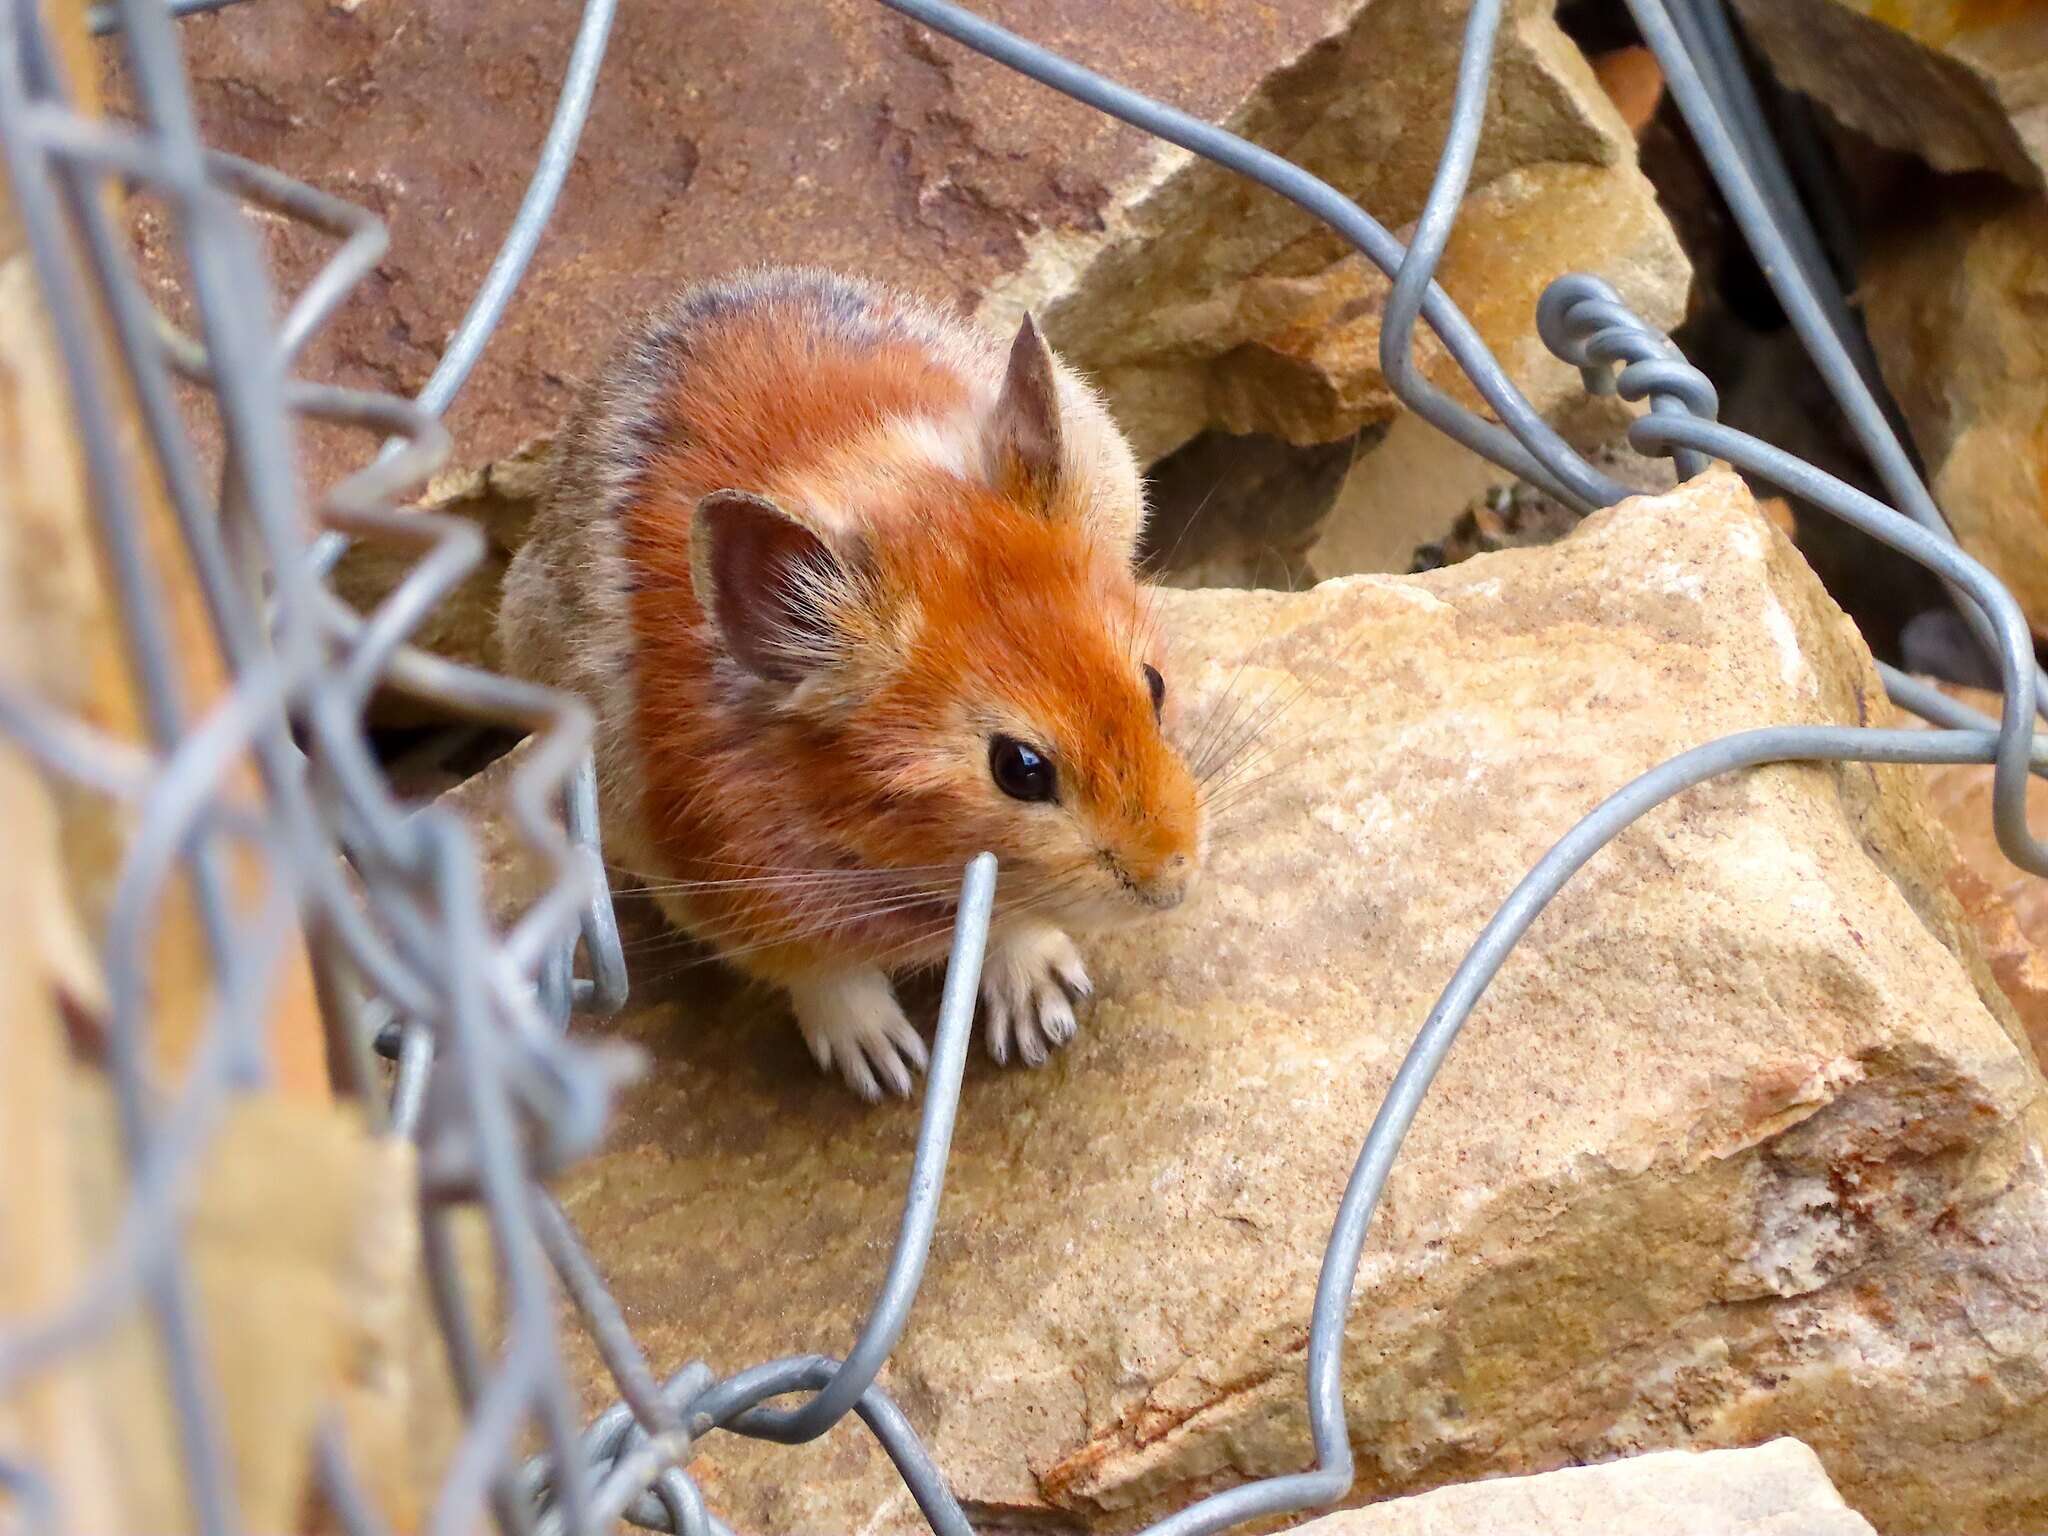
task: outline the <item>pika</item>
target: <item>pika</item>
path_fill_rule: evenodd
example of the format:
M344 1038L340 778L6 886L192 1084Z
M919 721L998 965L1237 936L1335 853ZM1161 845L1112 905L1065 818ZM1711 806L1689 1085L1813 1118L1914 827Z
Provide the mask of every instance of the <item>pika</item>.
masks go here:
M1097 393L1051 351L1028 316L1009 343L910 295L815 269L769 269L690 289L632 332L582 395L557 441L531 536L509 567L497 626L504 656L518 675L580 693L592 706L609 857L644 880L668 919L744 970L785 990L811 1054L867 1098L909 1093L928 1053L893 992L891 973L932 964L947 952L962 865L986 849L1000 869L980 1006L992 1056L1037 1065L1072 1037L1091 984L1072 937L1178 907L1198 878L1203 798L1169 731L1174 701L1134 560L1146 506L1138 463Z

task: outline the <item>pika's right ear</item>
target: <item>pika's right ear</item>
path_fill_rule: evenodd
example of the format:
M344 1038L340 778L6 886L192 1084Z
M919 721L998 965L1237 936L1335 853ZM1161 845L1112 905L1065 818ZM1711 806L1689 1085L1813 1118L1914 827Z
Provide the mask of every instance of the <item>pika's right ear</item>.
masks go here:
M699 500L691 526L692 579L698 603L736 661L759 678L794 684L830 659L836 650L834 612L844 601L850 582L844 566L817 533L767 498L736 490L720 490Z
M1056 366L1053 355L1029 312L1022 319L1008 356L1003 384L989 424L990 444L1000 474L1016 475L1043 491L1050 491L1059 480L1062 457L1062 428Z

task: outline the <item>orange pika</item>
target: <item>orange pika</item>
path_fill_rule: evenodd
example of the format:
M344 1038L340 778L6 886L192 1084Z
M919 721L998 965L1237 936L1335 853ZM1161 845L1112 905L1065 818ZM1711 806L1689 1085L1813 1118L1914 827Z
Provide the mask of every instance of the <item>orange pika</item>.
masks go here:
M1027 317L1010 346L911 298L814 270L769 270L688 291L626 344L588 392L557 444L549 494L507 578L499 635L516 671L583 694L595 708L607 835L614 860L649 878L666 914L744 968L785 987L812 1052L866 1096L908 1091L926 1048L897 1003L887 973L944 955L961 866L984 848L997 854L1001 875L981 998L991 1054L1037 1064L1072 1035L1089 980L1067 931L1117 924L1179 904L1198 873L1203 819L1195 781L1163 730L1169 696L1133 561L1144 508L1138 466L1096 394L1049 350Z

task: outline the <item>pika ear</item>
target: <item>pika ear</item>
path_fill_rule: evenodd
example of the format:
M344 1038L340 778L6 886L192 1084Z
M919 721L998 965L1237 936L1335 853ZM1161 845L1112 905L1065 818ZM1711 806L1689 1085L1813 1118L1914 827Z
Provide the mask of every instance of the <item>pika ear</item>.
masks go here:
M1062 456L1062 429L1055 362L1051 351L1028 312L1023 318L1011 348L1001 391L989 423L988 436L992 463L999 476L1017 475L1035 487L1049 491L1058 481Z
M692 580L698 603L735 660L757 677L787 684L795 684L829 660L836 650L835 611L851 585L847 569L817 532L765 497L737 490L717 490L698 501L691 527Z

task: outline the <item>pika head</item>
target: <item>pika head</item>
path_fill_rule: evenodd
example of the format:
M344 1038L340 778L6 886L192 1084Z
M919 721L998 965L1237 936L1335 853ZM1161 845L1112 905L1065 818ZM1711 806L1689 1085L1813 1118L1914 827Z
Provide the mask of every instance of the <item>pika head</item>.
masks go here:
M1012 345L993 403L866 440L860 453L809 466L770 493L723 489L700 498L692 522L692 584L726 667L720 692L789 740L838 808L834 840L869 868L928 869L992 850L1000 863L998 920L1027 917L1067 928L1097 929L1178 907L1192 889L1201 860L1202 820L1198 787L1169 734L1175 701L1155 622L1132 568L1142 492L1122 442L1094 397L1059 365L1027 318Z

